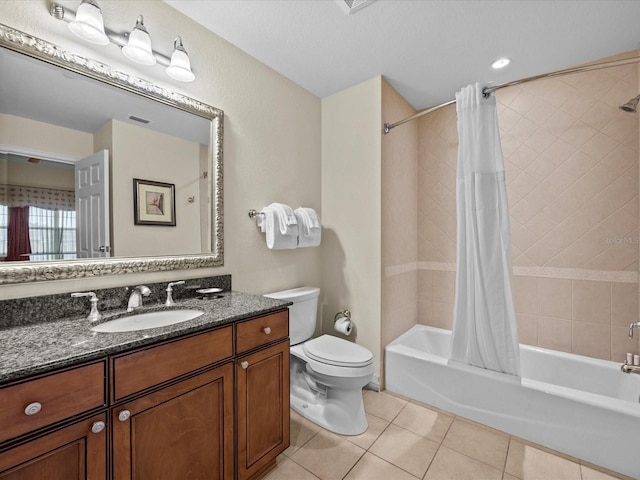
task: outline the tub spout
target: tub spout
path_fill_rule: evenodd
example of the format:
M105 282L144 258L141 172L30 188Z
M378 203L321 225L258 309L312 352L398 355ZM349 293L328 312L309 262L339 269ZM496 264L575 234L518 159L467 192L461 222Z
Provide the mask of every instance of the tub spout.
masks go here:
M633 338L633 330L636 328L640 328L640 322L634 322L636 323L631 323L629 327L629 337L632 338Z

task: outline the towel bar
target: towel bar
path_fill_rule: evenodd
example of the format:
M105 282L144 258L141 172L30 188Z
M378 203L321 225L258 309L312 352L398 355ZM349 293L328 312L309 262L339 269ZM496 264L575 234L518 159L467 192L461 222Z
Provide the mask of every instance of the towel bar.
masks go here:
M256 217L258 215L263 215L265 214L254 209L250 209L248 212L248 215L250 219L252 219Z

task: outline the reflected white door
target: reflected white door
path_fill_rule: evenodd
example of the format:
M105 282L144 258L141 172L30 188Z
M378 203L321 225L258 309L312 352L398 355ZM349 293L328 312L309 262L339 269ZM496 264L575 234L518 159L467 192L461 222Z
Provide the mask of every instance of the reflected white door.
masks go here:
M90 156L76 162L75 169L76 223L77 258L87 258L110 257L109 198L109 155L108 150L101 150Z

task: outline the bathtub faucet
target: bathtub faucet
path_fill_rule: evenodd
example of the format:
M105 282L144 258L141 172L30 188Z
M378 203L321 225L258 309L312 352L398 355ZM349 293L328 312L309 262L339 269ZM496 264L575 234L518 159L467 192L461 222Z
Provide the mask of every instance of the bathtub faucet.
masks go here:
M640 322L635 322L637 323L631 323L629 327L629 337L632 338L633 338L633 329L636 328L640 328Z

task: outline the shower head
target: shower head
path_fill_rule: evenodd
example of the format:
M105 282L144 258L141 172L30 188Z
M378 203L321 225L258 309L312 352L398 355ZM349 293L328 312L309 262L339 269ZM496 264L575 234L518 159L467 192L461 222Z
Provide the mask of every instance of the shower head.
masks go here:
M637 106L640 101L640 95L639 95L634 98L630 100L626 103L625 104L618 107L621 110L627 112L631 112L635 113L637 110Z

